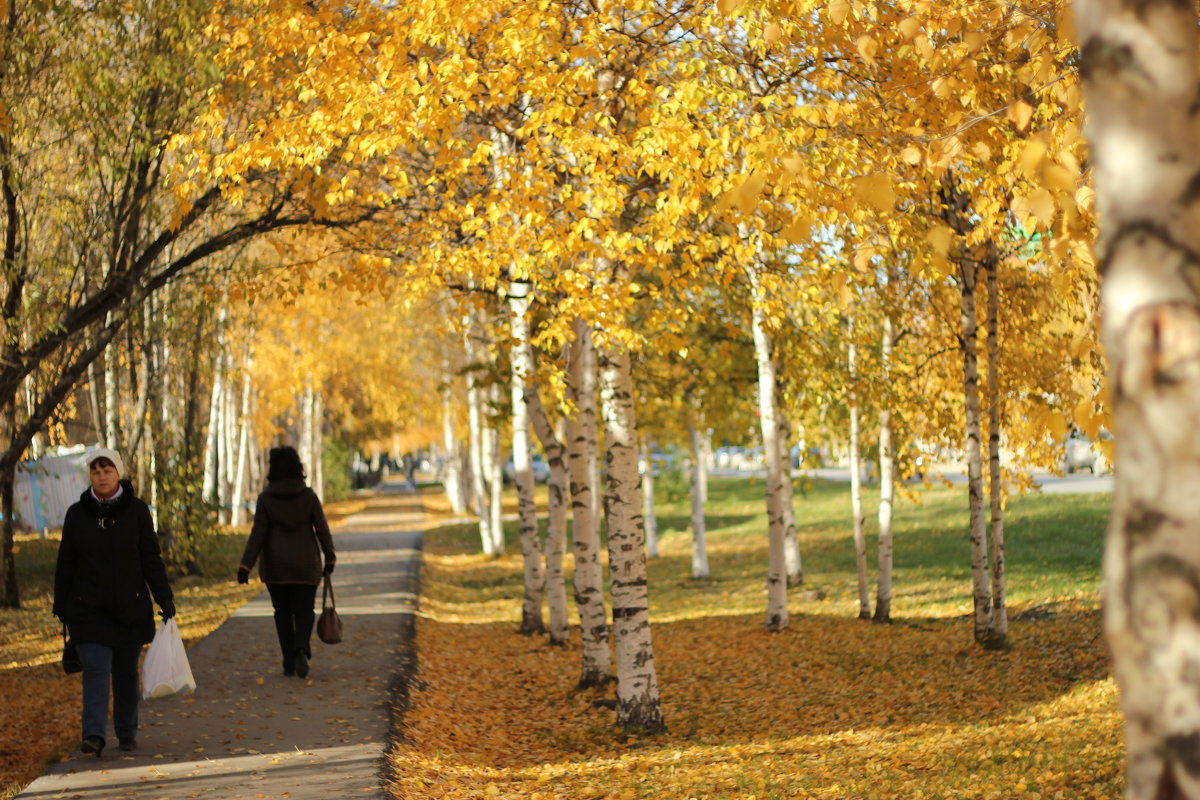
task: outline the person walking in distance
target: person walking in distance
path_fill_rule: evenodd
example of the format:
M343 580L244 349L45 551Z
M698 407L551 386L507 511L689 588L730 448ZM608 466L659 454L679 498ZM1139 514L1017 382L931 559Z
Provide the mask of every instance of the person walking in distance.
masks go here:
M105 746L111 685L113 725L121 752L135 750L138 727L139 684L138 663L142 647L153 639L155 631L151 598L158 604L164 621L177 613L148 505L136 497L121 456L112 449L100 448L87 453L84 462L90 485L65 514L55 573L53 612L66 626L82 663L82 752L100 757Z
M305 484L305 470L296 449L287 446L270 449L267 486L258 497L253 525L238 570L238 583L247 583L251 569L261 557L259 573L269 592L274 609L274 617L285 675L307 678L312 654L310 642L315 617L314 606L316 591L323 574L332 574L336 561L335 549L321 503L315 492Z

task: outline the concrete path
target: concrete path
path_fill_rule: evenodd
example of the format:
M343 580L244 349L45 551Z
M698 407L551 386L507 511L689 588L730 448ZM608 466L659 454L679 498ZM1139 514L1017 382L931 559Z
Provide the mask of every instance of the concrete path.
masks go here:
M314 636L311 672L307 680L283 676L269 598L264 591L188 652L198 689L190 697L142 701L138 750L128 754L119 752L110 726L109 745L101 758L77 754L52 768L17 797L21 800L64 798L80 800L219 798L223 800L286 798L290 800L387 797L381 777L396 682L404 679L409 660L419 574L422 516L420 498L386 484L362 513L350 517L333 531L340 558L333 579L346 637L339 645L325 645Z

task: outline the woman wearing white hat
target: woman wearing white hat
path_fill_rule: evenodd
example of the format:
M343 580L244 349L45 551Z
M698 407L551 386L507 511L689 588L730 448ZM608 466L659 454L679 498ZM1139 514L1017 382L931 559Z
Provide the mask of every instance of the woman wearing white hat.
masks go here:
M100 756L106 744L108 707L111 688L114 730L122 752L135 749L138 726L138 662L142 647L153 639L155 629L151 596L159 606L164 620L175 616L175 605L148 506L135 495L120 455L112 449L99 448L87 453L83 462L91 485L67 511L57 560L53 611L67 627L83 666L82 687L82 752Z

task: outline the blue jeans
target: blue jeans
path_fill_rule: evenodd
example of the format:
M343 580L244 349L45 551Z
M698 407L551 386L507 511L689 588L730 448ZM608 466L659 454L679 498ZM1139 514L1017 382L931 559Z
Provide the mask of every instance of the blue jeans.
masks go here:
M132 739L136 737L138 726L138 703L140 698L138 668L138 662L142 646L116 647L81 642L76 645L83 666L82 681L82 738L94 736L104 739L107 729L109 698L111 684L114 729L118 739Z

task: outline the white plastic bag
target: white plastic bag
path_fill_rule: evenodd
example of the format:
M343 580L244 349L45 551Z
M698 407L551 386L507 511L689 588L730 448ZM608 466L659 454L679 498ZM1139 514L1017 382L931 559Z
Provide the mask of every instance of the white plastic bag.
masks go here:
M148 699L190 694L195 689L196 685L186 654L181 636L175 618L167 620L159 627L143 661L142 672L143 698Z

